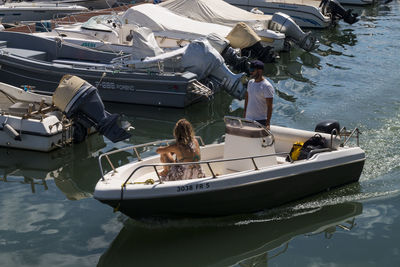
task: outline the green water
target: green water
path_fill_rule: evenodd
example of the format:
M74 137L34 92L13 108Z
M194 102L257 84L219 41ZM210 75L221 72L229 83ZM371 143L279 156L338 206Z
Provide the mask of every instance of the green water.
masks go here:
M212 101L196 104L184 110L124 105L106 104L108 111L123 113L136 129L129 142L114 144L96 135L89 138L88 142L47 154L0 148L0 266L280 266L400 266L400 102L399 86L400 32L400 4L396 0L390 4L357 9L362 19L352 26L341 23L337 28L313 32L322 43L317 51L308 53L295 49L289 54L282 54L278 62L267 66L266 74L276 86L278 95L274 102L273 124L303 129L313 129L316 123L324 119L335 119L348 128L359 127L362 133L360 145L366 151L367 159L360 182L279 208L254 214L216 218L176 220L132 220L92 198L92 194L99 175L97 160L99 153L131 144L137 144L159 139L171 138L173 126L178 119L184 117L192 122L198 135L202 136L206 143L217 142L224 132L223 115L241 116L243 103L233 99L224 93L218 94ZM122 164L132 160L132 154L125 153L115 160Z

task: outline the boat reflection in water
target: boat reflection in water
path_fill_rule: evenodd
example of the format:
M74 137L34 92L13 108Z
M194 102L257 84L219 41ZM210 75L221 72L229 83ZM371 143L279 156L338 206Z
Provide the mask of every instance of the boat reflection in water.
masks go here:
M333 235L336 230L341 231L351 230L355 224L355 217L362 213L362 204L357 202L348 202L339 204L298 211L283 218L276 218L286 213L281 210L274 212L275 216L267 215L249 215L253 217L240 218L236 217L210 219L160 222L140 222L132 220L126 220L125 225L106 251L99 260L98 266L228 266L232 265L241 266L258 266L258 264L266 264L271 259L287 251L289 241L299 235L319 235L323 238L334 238Z
M46 153L33 151L5 148L0 148L0 181L14 183L29 184L33 194L40 190L48 190L48 181L54 179L55 184L65 195L70 200L78 200L84 198L90 197L98 178L91 181L93 166L97 165L97 155L93 156L91 155L105 146L103 136L95 134L88 138L85 142L61 149Z

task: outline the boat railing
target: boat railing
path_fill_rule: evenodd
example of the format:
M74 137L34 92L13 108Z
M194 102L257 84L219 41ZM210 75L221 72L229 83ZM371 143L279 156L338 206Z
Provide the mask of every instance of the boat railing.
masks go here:
M130 146L105 153L99 156L98 160L101 174L102 180L104 180L104 173L103 169L102 160L105 157L111 168L114 173L117 173L117 171L110 159L110 155L111 155L125 151L132 150L135 154L138 160L138 161L142 161L142 159L138 150L140 148L152 146L156 146L162 144L166 144L168 145L170 143L175 142L175 139L168 139L164 140L161 140L153 142L150 142L142 144ZM195 138L199 140L201 145L201 146L205 146L205 144L201 136L195 136Z
M255 159L267 157L286 156L289 160L290 164L294 162L291 157L289 152L280 152L282 153L263 154L265 155L250 156L234 158L222 159L218 159L202 161L192 162L184 162L166 163L162 163L146 164L136 167L121 186L123 189L129 181L137 171L143 168L147 168L152 167L156 173L160 184L163 184L162 178L159 174L157 167L172 166L177 165L181 166L192 165L206 165L210 171L213 178L217 178L218 175L213 171L211 164L214 163L228 162L244 160L251 160L253 164L255 170L260 170L256 163ZM102 179L104 180L104 176Z
M356 143L358 147L359 145L359 136L361 133L357 127L354 129L349 131L345 128L347 127L343 127L340 131L340 136L343 137L344 137L344 141L341 145L342 147L346 145L348 143L350 139L354 137L356 138Z

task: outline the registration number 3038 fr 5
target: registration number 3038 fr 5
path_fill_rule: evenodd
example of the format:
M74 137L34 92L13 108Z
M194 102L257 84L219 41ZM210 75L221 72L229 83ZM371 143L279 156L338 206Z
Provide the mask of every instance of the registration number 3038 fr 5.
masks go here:
M192 185L178 186L177 188L177 192L192 191L198 190L202 190L210 188L210 184L208 183L201 183L199 184Z

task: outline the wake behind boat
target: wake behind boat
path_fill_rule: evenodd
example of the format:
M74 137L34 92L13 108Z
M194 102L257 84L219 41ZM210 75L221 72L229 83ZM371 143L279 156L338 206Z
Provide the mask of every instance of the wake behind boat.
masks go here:
M350 133L343 128L339 131L337 123L318 124L316 128L319 132L299 130L271 125L271 132L255 122L235 117L225 117L225 143L205 145L201 147L201 161L186 163L170 163L170 165L185 164L200 164L205 172L207 177L187 180L165 181L159 174L160 167L167 165L160 163L158 155L142 157L137 150L144 149L148 151L149 146L167 143L174 140L159 141L135 146L103 154L99 157L99 161L102 178L96 185L94 197L131 217L162 216L217 216L253 212L274 207L342 185L358 181L365 161L365 152L360 148L347 146L348 141L358 130L356 129ZM304 159L293 161L290 151L294 143L308 140L319 133L326 140L324 148L311 149ZM112 165L108 166L109 172L103 173L103 157L107 158L110 164L110 155L132 149L137 155L138 160L116 168Z

